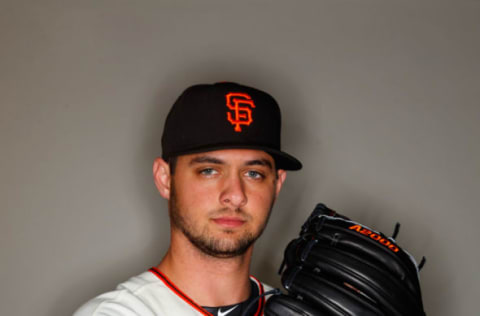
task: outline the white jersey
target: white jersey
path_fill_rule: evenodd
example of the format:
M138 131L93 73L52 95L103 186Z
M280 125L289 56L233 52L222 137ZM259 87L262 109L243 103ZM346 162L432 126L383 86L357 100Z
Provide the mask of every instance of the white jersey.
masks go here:
M102 294L84 304L74 314L74 316L160 316L167 315L188 316L213 315L196 303L179 289L161 272L156 267L151 269L122 283L113 291ZM256 284L260 295L272 288L264 285L251 275L251 280ZM256 308L255 316L259 316L263 315L263 309L266 299L262 296L258 301Z

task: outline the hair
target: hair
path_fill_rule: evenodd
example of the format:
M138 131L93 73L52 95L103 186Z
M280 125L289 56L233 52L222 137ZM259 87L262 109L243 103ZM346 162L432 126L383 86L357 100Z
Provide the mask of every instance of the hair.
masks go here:
M172 175L174 174L177 163L177 156L172 156L174 157L169 157L168 159L168 163L170 171L171 176Z

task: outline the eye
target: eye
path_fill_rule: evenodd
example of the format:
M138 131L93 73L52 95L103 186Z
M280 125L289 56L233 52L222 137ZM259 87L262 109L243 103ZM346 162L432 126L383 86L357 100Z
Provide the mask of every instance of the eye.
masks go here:
M199 173L202 175L209 176L210 176L214 175L218 173L215 169L211 168L203 168L205 169L201 169Z
M254 179L263 179L265 176L261 173L257 171L253 170L250 170L246 172L246 175L251 178Z

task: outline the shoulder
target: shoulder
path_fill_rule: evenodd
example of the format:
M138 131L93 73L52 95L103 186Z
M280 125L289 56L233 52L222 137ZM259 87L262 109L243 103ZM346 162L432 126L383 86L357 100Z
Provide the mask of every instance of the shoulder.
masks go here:
M199 315L196 311L166 285L164 281L151 271L147 271L139 275L131 278L125 282L119 284L115 290L100 295L87 302L78 309L73 316L151 316L171 314L173 312L177 315Z
M90 300L80 307L74 314L74 316L98 316L110 315L115 316L120 315L124 316L143 315L154 315L154 314L145 302L142 294L155 284L157 281L150 272L145 272L137 276L131 278L125 282L119 284L115 290L102 294Z

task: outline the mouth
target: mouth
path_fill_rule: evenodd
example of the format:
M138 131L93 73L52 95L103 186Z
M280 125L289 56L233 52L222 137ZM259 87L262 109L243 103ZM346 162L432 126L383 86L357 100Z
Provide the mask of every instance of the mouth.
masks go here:
M236 228L242 226L246 221L243 219L238 217L234 217L224 216L223 217L213 218L212 221L216 223L218 225L224 228Z

